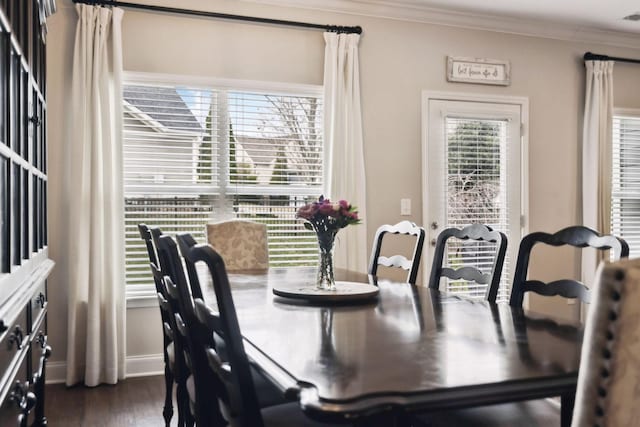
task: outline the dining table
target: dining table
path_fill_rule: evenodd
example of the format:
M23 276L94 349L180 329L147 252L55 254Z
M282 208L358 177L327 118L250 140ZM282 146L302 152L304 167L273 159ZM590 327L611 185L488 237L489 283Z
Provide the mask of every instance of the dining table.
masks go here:
M561 397L561 426L570 425L576 388L583 332L582 324L557 319L500 303L490 303L432 289L359 273L337 270L337 278L352 283L367 283L379 287L377 296L359 301L307 301L274 295L273 288L297 287L314 283L316 271L312 268L272 268L267 270L229 273L229 280L246 352L253 366L289 398L297 400L307 416L320 421L341 422L400 412L405 414L442 411L551 397ZM205 286L204 295L207 304L215 307L215 295L211 286Z

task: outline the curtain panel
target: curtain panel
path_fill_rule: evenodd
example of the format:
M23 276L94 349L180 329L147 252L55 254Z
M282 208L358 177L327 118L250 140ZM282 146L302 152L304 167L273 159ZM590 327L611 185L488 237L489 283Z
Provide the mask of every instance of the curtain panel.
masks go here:
M366 192L359 75L358 46L360 34L342 34L327 32L324 36L325 42L324 87L324 120L325 156L325 184L329 197L333 200L344 199L358 207L359 216L365 220L359 225L346 227L337 234L334 259L336 267L357 271L366 271L368 255L366 223Z
M64 192L69 206L67 252L65 269L68 273L68 334L66 383L70 385L82 382L89 387L104 383L113 384L125 377L125 329L124 212L122 171L122 68L121 9L77 4L76 9L79 16L76 30L73 65L71 101L71 113L68 122L65 165L61 165L66 171Z
M609 234L611 230L611 211L612 137L613 105L613 61L585 61L586 73L586 86L583 131L582 162L582 203L583 225L590 227L604 234ZM594 283L595 272L598 263L602 260L604 255L602 251L584 250L582 254L582 281L587 284Z

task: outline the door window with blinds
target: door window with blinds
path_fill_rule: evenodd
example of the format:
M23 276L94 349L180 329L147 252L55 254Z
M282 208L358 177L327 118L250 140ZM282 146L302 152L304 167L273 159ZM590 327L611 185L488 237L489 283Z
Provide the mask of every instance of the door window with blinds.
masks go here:
M629 245L630 251L629 257L634 258L640 256L640 110L630 114L615 114L613 120L612 157L612 195L611 232L615 235L625 239Z
M430 232L426 261L430 267L436 237L442 230L452 227L460 228L477 223L484 224L507 235L509 243L498 296L500 302L508 299L513 265L515 261L517 248L521 235L521 217L523 213L521 198L521 138L522 106L516 103L465 102L456 100L428 99L426 103L427 123L425 147L425 191L423 195L425 203L425 224ZM473 266L485 273L491 273L497 248L493 243L449 239L445 253L444 265L455 269L465 266ZM442 278L440 289L476 298L484 298L487 284Z
M289 267L316 265L317 253L314 237L295 217L297 208L321 195L323 186L323 156L321 87L294 88L290 91L248 90L239 87L192 87L175 84L151 83L145 78L144 83L129 81L124 84L124 158L126 273L128 297L147 296L153 290L145 247L136 228L139 223L160 227L165 234L191 233L198 242L206 242L205 228L207 223L236 218L246 219L267 224L270 266Z

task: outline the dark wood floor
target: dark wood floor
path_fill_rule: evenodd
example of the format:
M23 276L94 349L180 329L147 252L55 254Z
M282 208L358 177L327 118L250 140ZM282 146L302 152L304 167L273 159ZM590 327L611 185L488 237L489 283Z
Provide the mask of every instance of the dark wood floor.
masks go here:
M114 386L104 386L89 388L80 386L68 388L62 384L46 385L46 416L51 427L123 427L127 426L144 427L164 427L164 421L161 414L164 400L164 382L161 376L148 377L127 379ZM515 418L519 427L551 427L560 425L559 410L552 405L540 405L541 401L521 405L520 418ZM433 419L435 425L451 427L461 426L504 427L515 427L513 415L501 421L492 420L491 425L481 420L493 419L482 412L492 410L489 408L478 408L470 419L463 421L465 417L458 418L458 422L441 422L437 416ZM177 411L174 404L175 413L172 422L172 426L177 426Z
M45 410L49 426L54 427L123 427L127 426L146 427L161 427L165 425L162 416L164 397L164 379L160 376L131 378L121 382L114 386L105 385L93 388L79 386L68 388L64 384L47 385ZM177 409L175 414L172 425L177 425Z

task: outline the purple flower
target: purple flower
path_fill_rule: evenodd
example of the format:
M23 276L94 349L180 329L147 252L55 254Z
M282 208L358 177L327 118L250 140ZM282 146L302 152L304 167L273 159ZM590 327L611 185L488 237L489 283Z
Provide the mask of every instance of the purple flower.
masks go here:
M352 224L360 224L357 209L345 200L334 203L320 195L319 200L303 206L298 209L296 216L303 219L307 222L305 226L310 229L327 229L338 230Z

